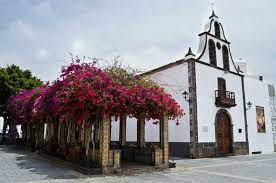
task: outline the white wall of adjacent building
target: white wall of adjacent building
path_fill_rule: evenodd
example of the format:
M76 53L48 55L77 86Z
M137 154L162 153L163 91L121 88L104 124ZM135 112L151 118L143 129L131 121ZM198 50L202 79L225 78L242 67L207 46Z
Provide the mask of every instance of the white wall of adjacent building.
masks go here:
M272 129L271 118L269 101L268 86L265 82L262 82L257 79L249 77L245 77L245 83L246 99L247 103L249 100L253 104L251 108L247 110L248 131L249 147L249 153L255 152L270 153L274 151L273 146L273 140ZM265 124L266 132L264 133L258 133L257 129L257 125L256 106L264 107Z
M0 117L0 133L4 132L3 131L3 126L4 118L2 117Z
M185 90L188 91L188 70L187 63L183 63L181 64L155 73L148 77L157 83L162 87L170 94L171 94L181 107L184 110L185 114L182 118L179 119L179 125L176 125L176 120L169 120L169 142L190 142L190 136L189 113L189 106L187 101L185 101L182 94ZM153 124L153 121L147 121L145 129L145 138L146 142L159 142L159 125ZM127 118L127 133L126 135L127 141L137 141L137 119L133 118ZM118 141L119 137L119 122L115 122L113 119L112 124L111 140Z
M274 147L274 152L276 152L276 98L273 94L271 97L270 95L270 112L272 128L273 141Z
M215 92L218 88L218 83L217 78L221 77L225 79L226 83L226 90L229 91L235 92L235 97L237 106L227 109L231 116L233 125L233 136L234 142L246 142L245 128L243 100L243 96L241 76L236 75L199 63L196 63L196 71L197 93L197 104L198 126L198 142L216 142L215 121L216 115L220 108L215 106ZM239 129L242 129L242 133L239 133Z

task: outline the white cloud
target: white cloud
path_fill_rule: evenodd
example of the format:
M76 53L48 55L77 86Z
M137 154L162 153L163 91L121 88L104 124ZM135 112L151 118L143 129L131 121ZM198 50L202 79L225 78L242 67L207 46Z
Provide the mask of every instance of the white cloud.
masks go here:
M124 64L144 70L149 69L183 58L190 45L195 53L198 46L198 33L202 32L205 21L210 15L210 1L190 0L185 1L173 0L169 1L163 0L157 2L148 0L132 1L122 0L115 3L111 0L78 1L66 0L53 1L49 0L22 0L17 2L11 1L0 5L1 16L0 21L0 43L1 65L8 63L15 63L27 67L42 76L44 80L53 79L58 74L61 65L68 63L68 52L81 56L86 56L107 58L118 55L122 56ZM276 13L272 7L276 6L275 0L269 0L265 2L254 0L234 0L230 1L222 0L215 3L216 12L223 24L226 35L231 44L232 53L234 58L242 57L248 61L248 65L254 70L267 75L272 80L276 81L275 67L276 69L274 46L276 26Z
M72 47L72 51L73 55L81 55L85 53L86 44L85 43L83 40L75 40L74 42L73 40Z
M34 14L35 13L37 15L39 15L44 16L42 15L48 16L52 14L54 14L54 12L51 5L49 1L47 1L43 0L36 4L34 4L32 8Z
M42 48L40 49L39 49L36 55L36 58L39 60L44 60L49 58L50 54L46 49Z
M33 29L32 25L26 23L19 19L13 22L11 22L9 27L10 35L11 36L20 40L30 41L34 41L36 38L36 36Z

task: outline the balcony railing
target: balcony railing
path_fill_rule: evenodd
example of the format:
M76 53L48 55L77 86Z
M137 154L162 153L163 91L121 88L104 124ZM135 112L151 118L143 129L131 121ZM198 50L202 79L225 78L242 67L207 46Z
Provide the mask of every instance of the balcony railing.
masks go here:
M221 107L232 107L236 106L235 99L235 93L233 92L221 90L216 90L215 93L215 100L216 98L215 102L216 106Z

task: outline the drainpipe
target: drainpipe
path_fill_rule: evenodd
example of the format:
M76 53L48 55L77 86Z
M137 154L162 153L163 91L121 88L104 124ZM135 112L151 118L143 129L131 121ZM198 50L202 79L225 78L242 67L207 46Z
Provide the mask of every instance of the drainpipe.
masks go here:
M241 79L242 85L243 100L244 112L245 127L245 131L247 146L247 151L249 154L249 150L248 135L248 124L247 119L246 104L246 99L245 92L244 81L244 77L243 75Z

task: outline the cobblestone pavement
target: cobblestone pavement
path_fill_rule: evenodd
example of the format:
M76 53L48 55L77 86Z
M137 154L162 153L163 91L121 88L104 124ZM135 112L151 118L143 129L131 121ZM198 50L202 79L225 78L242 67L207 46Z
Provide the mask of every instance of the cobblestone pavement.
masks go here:
M27 151L16 150L12 148L8 148L4 146L0 146L0 183L29 182L39 182L43 183L54 182L68 182L73 183L78 182L82 183L113 182L165 182L165 183L180 182L194 183L195 182L220 182L218 183L225 182L276 182L276 153L263 155L227 157L223 158L203 159L189 160L191 159L181 160L176 160L177 168L171 169L161 172L147 173L129 176L86 176L71 169L68 164L61 161L45 159L35 153L31 153Z

